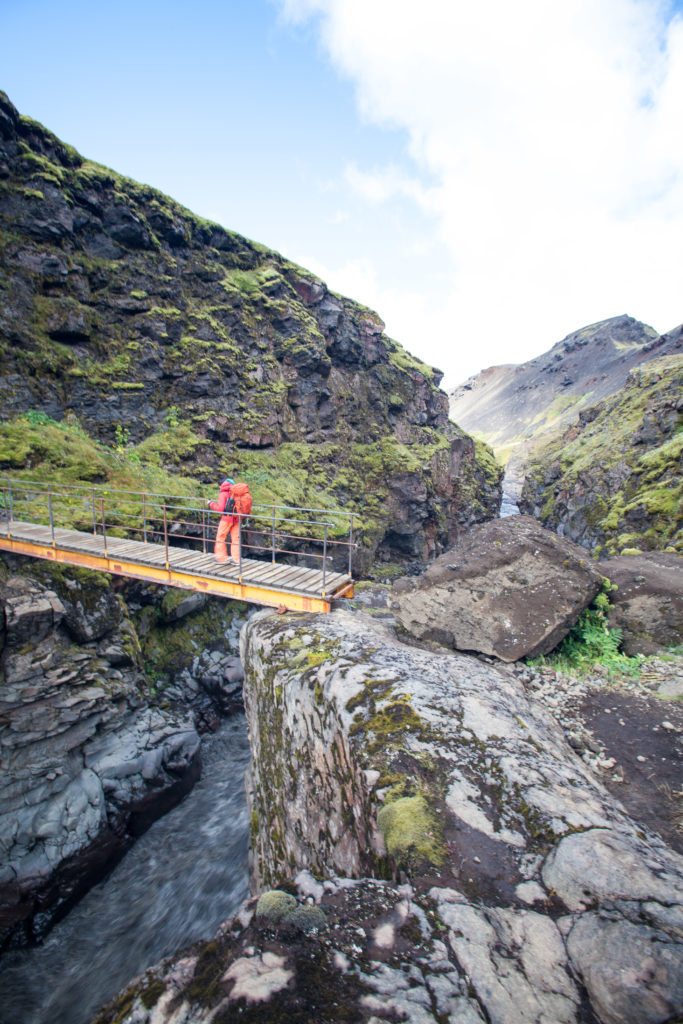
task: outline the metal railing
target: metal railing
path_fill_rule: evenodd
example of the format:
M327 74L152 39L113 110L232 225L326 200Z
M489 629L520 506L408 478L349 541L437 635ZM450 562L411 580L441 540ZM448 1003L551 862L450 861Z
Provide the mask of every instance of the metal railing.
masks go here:
M168 569L170 547L195 549L208 554L222 514L209 509L207 499L197 495L183 496L113 489L101 486L83 484L47 486L41 482L17 478L0 478L0 515L7 523L7 533L11 538L12 524L20 522L49 526L53 547L56 543L56 529L71 529L101 537L103 553L108 557L108 540L115 537L163 545ZM351 575L354 540L354 513L341 510L302 508L280 505L255 504L249 516L234 514L239 524L238 541L239 551L238 570L241 576L243 550L252 552L255 558L276 560L277 555L290 560L310 559L321 565L323 592L328 574L336 566Z

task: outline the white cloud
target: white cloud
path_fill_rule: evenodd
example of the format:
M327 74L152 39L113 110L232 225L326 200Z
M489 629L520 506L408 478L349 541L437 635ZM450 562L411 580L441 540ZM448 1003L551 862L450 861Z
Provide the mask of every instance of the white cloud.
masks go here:
M447 282L436 295L429 260L416 258L415 284L410 292L392 287L379 262L354 275L348 265L330 270L332 279L359 280L358 298L375 303L393 335L427 361L441 365L452 383L485 364L524 360L585 323L628 311L663 331L681 321L681 240L683 227L683 19L669 17L669 5L659 0L517 0L489 0L487 4L450 0L281 0L282 12L291 21L314 19L323 45L336 69L354 85L360 114L370 122L405 129L415 175L393 167L346 167L345 182L354 194L375 205L398 199L418 206L451 258Z

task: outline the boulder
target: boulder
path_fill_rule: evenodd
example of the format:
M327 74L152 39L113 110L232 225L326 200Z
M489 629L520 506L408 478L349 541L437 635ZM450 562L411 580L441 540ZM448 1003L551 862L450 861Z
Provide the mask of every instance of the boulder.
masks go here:
M463 536L456 547L437 559L423 575L416 579L401 579L394 585L392 598L400 623L411 635L421 640L432 640L458 650L482 653L507 662L548 653L556 647L600 590L602 577L581 548L559 537L528 516L516 516L497 520L475 527Z
M683 556L673 553L657 552L631 556L622 556L598 562L598 570L618 587L610 593L611 608L609 615L609 626L622 630L624 652L630 655L641 654L650 655L665 648L683 643Z
M98 1017L98 1024L126 1019L141 1024L206 1024L216 1020L406 1022L413 1024L661 1024L674 1020L683 1000L683 861L642 823L631 820L567 743L559 726L509 668L457 653L424 650L402 643L391 629L360 613L335 612L329 616L256 614L241 633L253 773L250 790L253 875L260 898L246 905L214 938L153 969Z

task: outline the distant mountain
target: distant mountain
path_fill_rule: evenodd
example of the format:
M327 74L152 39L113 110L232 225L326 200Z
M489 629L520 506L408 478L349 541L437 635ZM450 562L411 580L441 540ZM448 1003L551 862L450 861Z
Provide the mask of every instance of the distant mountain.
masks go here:
M661 336L651 327L629 316L623 315L581 328L554 345L548 352L523 364L494 366L484 370L467 380L449 394L451 418L466 430L486 440L494 449L499 460L507 464L509 484L514 493L520 491L530 451L552 433L578 419L579 413L622 388L630 371L644 362L681 351L680 333L674 332Z
M521 503L522 511L535 515L548 527L594 551L615 554L636 550L666 550L683 553L683 326L664 338L659 350L678 349L631 370L623 387L602 401L581 412L577 423L544 437L529 456Z

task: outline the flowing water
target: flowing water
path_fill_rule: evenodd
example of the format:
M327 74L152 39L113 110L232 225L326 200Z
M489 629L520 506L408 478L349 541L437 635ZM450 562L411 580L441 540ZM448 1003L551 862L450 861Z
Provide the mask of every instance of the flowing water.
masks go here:
M502 501L500 511L500 516L501 518L519 514L519 508L514 498L504 492L502 496Z
M136 974L193 941L212 936L217 926L234 912L248 893L247 863L248 825L243 779L249 756L244 716L236 714L202 744L203 777L180 805L154 824L136 843L106 879L89 891L69 915L53 929L41 947L6 954L0 961L0 1024L87 1024L101 1005L119 992Z
M519 508L517 503L521 488L521 480L514 474L507 471L506 472L502 482L502 501L499 516L502 518L514 515L519 514Z

